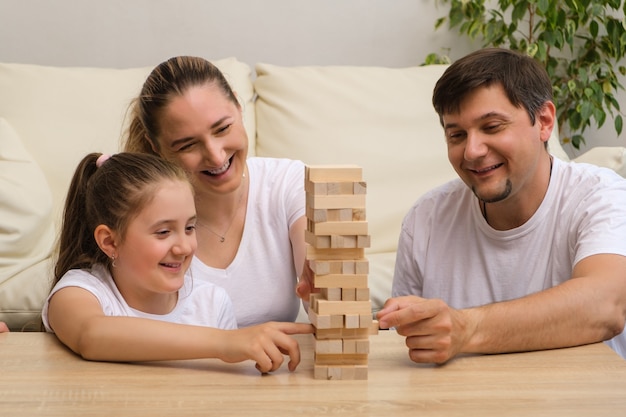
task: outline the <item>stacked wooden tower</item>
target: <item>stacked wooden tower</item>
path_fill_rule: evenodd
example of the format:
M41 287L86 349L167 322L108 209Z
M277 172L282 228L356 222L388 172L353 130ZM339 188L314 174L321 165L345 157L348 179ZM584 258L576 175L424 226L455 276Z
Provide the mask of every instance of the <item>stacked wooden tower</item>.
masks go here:
M305 182L307 223L306 240L308 244L307 259L314 274L314 286L320 291L310 295L309 318L315 329L315 379L367 379L369 344L369 334L377 332L377 322L373 320L368 282L369 264L363 251L370 245L365 209L367 187L362 177L362 168L350 165L305 166Z

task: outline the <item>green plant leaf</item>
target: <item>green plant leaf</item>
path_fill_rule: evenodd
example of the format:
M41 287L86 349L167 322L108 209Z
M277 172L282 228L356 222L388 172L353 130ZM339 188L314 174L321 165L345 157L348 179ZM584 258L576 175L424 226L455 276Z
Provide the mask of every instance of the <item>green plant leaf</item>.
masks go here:
M614 95L616 91L625 89L617 75L626 76L626 67L623 63L626 55L626 0L491 0L436 0L450 7L447 16L436 20L435 24L438 29L447 20L449 27L470 38L480 40L484 46L508 47L526 53L543 64L553 84L554 101L557 107L558 127L563 134L562 141L570 141L575 148L584 142L583 133L590 124L591 117L600 126L609 115L614 116L614 126L619 135L623 127L623 115L619 113L619 104ZM426 62L438 63L442 56L437 53L437 57L428 55ZM565 124L570 129L564 130Z
M585 143L585 140L583 136L578 134L572 136L571 141L572 145L577 149L580 149L580 146Z

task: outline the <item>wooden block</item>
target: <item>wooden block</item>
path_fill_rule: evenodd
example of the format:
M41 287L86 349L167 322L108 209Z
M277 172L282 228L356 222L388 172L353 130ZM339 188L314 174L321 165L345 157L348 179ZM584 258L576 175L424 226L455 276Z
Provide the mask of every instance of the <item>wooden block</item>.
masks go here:
M325 208L321 209L315 209L311 207L306 207L306 218L314 222L341 221L365 221L365 208L358 208L354 209L350 208L328 209Z
M327 182L326 190L328 195L350 195L355 194L354 192L355 188L357 188L355 184L360 184L361 182L346 181L344 182ZM358 189L362 188L359 185ZM365 194L363 193L357 193L360 194Z
M355 291L355 301L365 301L370 300L370 289L368 288L356 288Z
M318 339L341 339L345 340L352 339L364 339L370 336L370 328L360 328L350 329L343 327L339 328L319 329L315 329L315 337Z
M333 260L329 261L326 261L330 263L330 274L342 274L344 273L343 268L343 262L345 261L337 260Z
M370 325L369 331L370 335L377 335L379 330L379 324L378 320L372 320L371 327Z
M348 354L353 354L357 353L356 348L356 339L346 339L344 340L343 341L343 352L341 353Z
M344 317L344 327L349 329L352 328L359 328L360 324L360 316L357 314L346 314Z
M373 319L371 314L361 314L363 315L359 315L359 328L371 328Z
M350 208L343 208L339 209L326 209L326 221L351 221L355 220L353 213L354 209Z
M331 329L331 322L330 315L320 315L311 308L309 308L308 315L309 320L312 325L318 329Z
M357 235L357 240L356 247L361 248L369 248L371 245L371 236L369 235L359 235L358 237Z
M357 244L358 241L357 236L339 235L330 235L330 248L354 248L358 247Z
M316 328L314 333L317 340L334 339L343 339L344 329L342 326L341 328L337 328L319 329Z
M316 235L365 235L369 233L368 225L368 221L338 221L314 222L309 219L307 224L308 230L309 230Z
M369 261L366 259L355 260L355 274L368 274L369 272Z
M320 379L327 380L328 378L328 366L324 365L320 365L314 364L314 379Z
M340 339L328 339L320 340L316 339L314 344L315 348L315 354L339 354L343 353L343 341ZM355 341L355 345L358 349L358 347Z
M368 378L368 367L366 366L355 366L354 369L355 373L354 376L354 380L367 380Z
M332 315L361 314L371 314L371 301L335 301L321 300L317 300L317 309L316 311L318 315Z
M366 209L364 208L356 208L352 209L352 220L355 221L365 221L366 219Z
M327 249L331 248L331 243L330 236L317 236L313 234L310 230L305 230L305 242L312 246L316 248Z
M341 291L341 301L357 301L356 298L356 288L342 288ZM367 300L361 300L364 301L369 301L369 297Z
M305 189L305 193L308 193L318 195L327 195L328 193L328 183L326 182L316 182L308 180L305 180L304 189Z
M356 261L352 260L347 260L342 262L342 264L341 273L346 274L356 274Z
M368 288L368 275L362 274L330 274L320 275L314 274L313 281L316 288Z
M368 376L368 369L367 365L339 365L335 366L319 365L315 364L314 367L314 378L320 380L367 380Z
M305 242L314 247L320 249L347 249L364 248L369 247L370 243L369 235L359 235L355 236L341 235L316 235L309 230L305 230Z
M343 328L344 320L344 318L342 314L334 314L332 315L331 316L331 328Z
M306 206L315 209L332 209L355 208L366 208L366 199L364 194L352 195L320 195L306 194Z
M331 210L325 209L314 209L310 207L306 207L306 215L307 219L316 222L324 222L333 219L329 219L328 215L330 211Z
M325 299L331 301L341 301L342 299L342 289L340 288L322 288L321 287L320 292Z
M353 189L352 193L355 194L366 194L367 190L367 186L366 182L362 181L357 181L359 182L353 182Z
M364 248L346 248L339 250L335 249L323 248L317 248L313 246L306 246L306 259L325 260L334 260L357 259L364 259Z
M305 180L324 182L337 181L362 181L362 168L356 165L305 165Z
M369 339L366 339L362 340L356 340L356 353L365 354L369 354L369 348L370 344Z
M355 260L351 259L347 260L335 260L313 259L309 259L309 266L314 273L318 275L333 274L347 274L351 275L355 274L366 275L369 273L369 264L367 259L363 259Z
M309 303L313 308L318 299L322 298L322 295L319 293L312 292L309 296Z
M310 261L309 259L309 266L312 271L316 274L319 275L323 275L331 273L332 262L331 261L311 259Z
M356 375L356 372L355 367L351 366L342 366L341 369L341 380L354 380Z
M309 320L312 325L317 329L332 329L343 328L344 319L342 314L336 314L332 315L324 314L320 314L312 308L309 308L308 315Z
M339 367L329 367L328 370L328 379L331 380L341 380L342 378L342 369Z
M315 364L324 365L368 365L368 355L360 353L334 354L321 354L315 353L314 358Z

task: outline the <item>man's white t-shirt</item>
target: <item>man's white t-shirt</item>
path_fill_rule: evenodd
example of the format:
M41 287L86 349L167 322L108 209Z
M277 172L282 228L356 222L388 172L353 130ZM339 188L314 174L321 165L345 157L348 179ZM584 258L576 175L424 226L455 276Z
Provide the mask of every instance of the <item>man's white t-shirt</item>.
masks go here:
M440 298L456 309L477 306L514 299L555 286L571 278L573 267L582 259L595 254L615 254L626 256L626 180L609 170L586 164L567 163L555 158L551 179L545 198L536 212L525 224L512 230L500 231L491 228L483 217L477 199L471 190L459 178L431 191L418 200L404 219L400 236L394 277L392 295L397 296L413 294L426 298ZM623 333L610 341L609 345L626 358L626 335Z
M269 321L294 321L299 313L300 301L295 292L297 277L289 234L289 228L297 220L305 214L304 165L301 161L270 158L248 158L249 192L246 217L242 239L235 258L227 268L221 269L210 267L194 256L191 267L195 278L211 282L226 289L233 302L236 318L240 328Z
M175 323L203 326L224 329L236 329L237 325L231 302L225 290L209 283L194 279L188 272L185 276L183 287L179 290L177 304L171 312L162 315L146 313L130 307L119 291L108 270L101 265L96 265L91 270L75 269L68 271L53 288L44 305L42 312L42 320L47 332L53 332L48 321L48 308L50 298L60 289L68 287L78 287L87 290L97 298L106 316L117 316L145 318Z

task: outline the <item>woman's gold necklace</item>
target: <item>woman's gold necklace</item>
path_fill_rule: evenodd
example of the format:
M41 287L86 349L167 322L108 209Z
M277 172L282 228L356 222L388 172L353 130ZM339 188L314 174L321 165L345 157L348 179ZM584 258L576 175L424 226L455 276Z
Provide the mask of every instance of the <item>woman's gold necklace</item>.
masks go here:
M224 243L226 239L226 235L227 235L241 207L241 203L243 199L243 197L246 192L244 184L243 186L243 190L241 194L237 203L237 206L231 218L228 226L226 230L223 234L219 234L200 221L197 222L197 224L205 229L219 238L220 243ZM245 180L245 175L243 176L244 180Z

